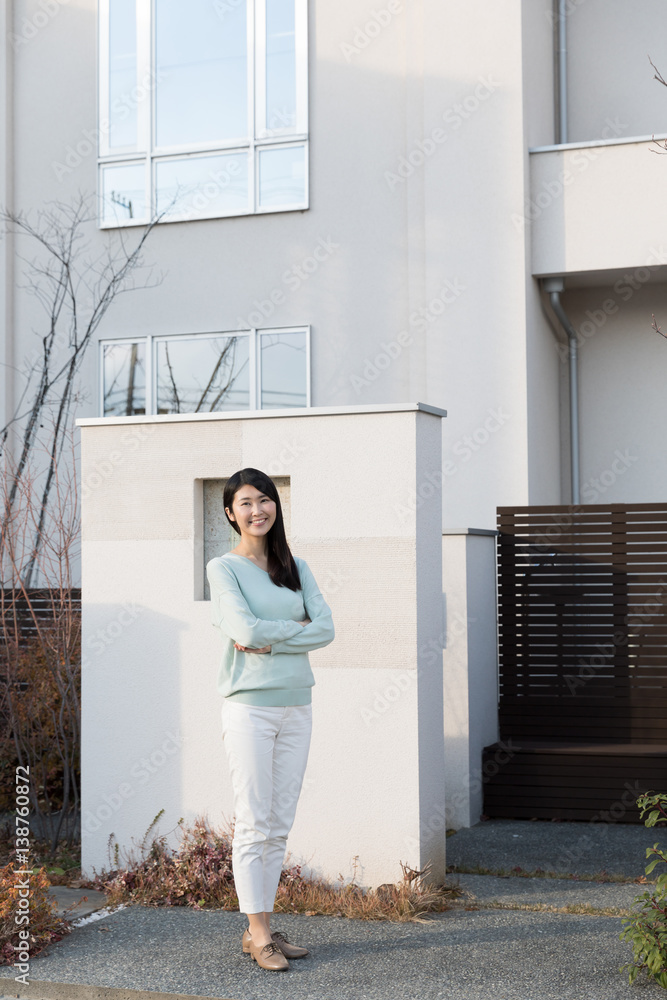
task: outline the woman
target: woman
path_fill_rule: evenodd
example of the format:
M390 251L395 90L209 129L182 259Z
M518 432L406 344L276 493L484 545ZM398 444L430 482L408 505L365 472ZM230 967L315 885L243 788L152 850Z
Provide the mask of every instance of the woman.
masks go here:
M279 495L272 480L259 470L244 467L228 480L222 497L227 518L241 538L235 549L207 563L214 625L221 631L224 646L217 690L223 695L222 728L234 794L235 826L232 847L232 865L240 910L247 915L249 925L243 935L242 946L263 969L288 970L288 958L305 957L307 949L290 944L284 934L270 931L270 920L285 855L287 836L292 827L307 761L312 727L311 689L315 682L307 651L328 645L335 637L331 613L305 560L293 556L286 539Z

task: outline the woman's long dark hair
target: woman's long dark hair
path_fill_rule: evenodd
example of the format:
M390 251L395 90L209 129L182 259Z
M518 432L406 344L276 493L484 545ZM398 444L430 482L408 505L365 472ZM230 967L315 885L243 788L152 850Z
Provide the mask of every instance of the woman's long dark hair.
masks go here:
M286 539L281 503L277 489L271 478L259 470L248 467L235 472L227 481L224 488L223 501L227 518L233 529L240 535L241 531L236 521L230 521L225 509L233 510L233 500L237 491L244 485L251 485L276 503L276 515L275 520L267 535L268 572L272 581L276 586L283 586L295 591L301 589L301 582L297 566Z

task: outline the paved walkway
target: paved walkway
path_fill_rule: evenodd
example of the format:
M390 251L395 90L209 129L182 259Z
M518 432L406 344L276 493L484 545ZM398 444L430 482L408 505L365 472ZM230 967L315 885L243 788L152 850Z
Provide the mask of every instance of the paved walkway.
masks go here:
M14 983L12 970L0 966L0 994L36 1000L167 1000L208 997L217 1000L492 1000L626 1000L666 996L663 989L643 979L630 986L618 967L630 958L630 947L619 939L622 917L642 887L633 882L599 882L580 879L465 874L452 875L467 893L455 909L429 917L425 923L396 923L276 914L273 925L312 950L308 958L291 961L288 973L268 973L241 953L240 938L247 921L242 913L127 907L111 914L101 910L31 963L29 989ZM494 867L500 871L541 869L565 874L606 870L631 879L642 873L646 846L667 841L667 830L622 826L497 820L483 823L448 838L448 861L461 868ZM581 852L577 862L565 856L576 847Z
M447 862L461 869L481 866L489 869L510 871L517 865L527 872L540 868L547 872L595 875L602 872L635 878L644 875L647 848L657 842L667 845L667 823L650 828L637 824L503 820L483 821L473 827L461 830L447 840Z

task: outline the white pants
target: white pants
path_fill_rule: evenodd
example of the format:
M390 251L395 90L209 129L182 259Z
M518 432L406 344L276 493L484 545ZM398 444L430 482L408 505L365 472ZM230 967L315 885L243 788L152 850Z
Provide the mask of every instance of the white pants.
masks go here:
M240 911L245 913L272 912L286 851L287 837L293 824L307 762L312 728L312 704L282 707L249 705L225 699L222 708L222 732L233 786L235 821L232 848L232 866Z

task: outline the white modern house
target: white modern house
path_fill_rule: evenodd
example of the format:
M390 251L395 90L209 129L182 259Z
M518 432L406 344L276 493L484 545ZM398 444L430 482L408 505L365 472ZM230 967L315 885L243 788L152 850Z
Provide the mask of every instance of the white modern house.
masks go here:
M231 796L219 731L215 646L202 572L205 554L230 546L219 502L222 482L244 464L266 469L282 491L293 548L308 560L333 611L337 640L312 654L319 729L290 846L294 854L331 878L350 875L357 855L367 885L398 878L400 860L445 872L445 828L475 824L482 809L481 748L496 741L495 537L497 506L659 501L667 489L663 428L667 414L667 345L651 323L667 328L667 162L657 141L667 135L667 94L646 54L667 78L667 10L658 0L380 0L374 3L318 0L24 0L2 6L0 202L17 211L33 211L89 193L97 199L97 218L88 229L92 248L132 245L159 212L142 257L154 276L112 302L85 357L77 414L82 446L84 649L83 833L85 867L104 865L110 832L127 846L164 806L167 829L182 815L229 816ZM0 243L2 423L16 414L23 389L22 365L44 325L39 299L24 288L22 240Z

